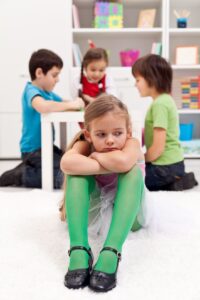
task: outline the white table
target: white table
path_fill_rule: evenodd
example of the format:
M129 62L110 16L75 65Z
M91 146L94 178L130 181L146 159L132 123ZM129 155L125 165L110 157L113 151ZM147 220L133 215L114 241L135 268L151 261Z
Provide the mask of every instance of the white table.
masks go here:
M67 130L66 130L68 122L83 122L83 112L76 112L57 112L45 114L41 114L41 121L42 139L42 143L41 141L42 147L42 188L49 191L53 190L53 138L52 123L59 123L60 127L61 137L62 135L61 144L61 148L65 150L67 143Z

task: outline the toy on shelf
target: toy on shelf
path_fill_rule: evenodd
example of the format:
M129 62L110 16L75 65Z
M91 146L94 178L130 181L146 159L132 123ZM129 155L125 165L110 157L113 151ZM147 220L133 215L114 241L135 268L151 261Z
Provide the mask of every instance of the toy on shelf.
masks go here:
M115 1L117 2L105 1L97 1L95 2L94 13L94 27L97 28L122 28L123 26L123 7L122 3Z
M187 21L190 14L190 11L189 11L185 9L178 11L174 9L174 12L173 10L175 17L176 15L177 21L177 27L180 28L186 28L187 26Z
M90 39L88 39L88 43L90 48L96 48L96 46L92 40Z

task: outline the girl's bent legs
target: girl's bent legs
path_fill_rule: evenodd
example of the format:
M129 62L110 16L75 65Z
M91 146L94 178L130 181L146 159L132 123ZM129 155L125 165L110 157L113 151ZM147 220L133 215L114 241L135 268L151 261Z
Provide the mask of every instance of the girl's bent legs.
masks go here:
M70 241L70 247L77 246L83 246L89 249L88 234L88 215L90 200L90 192L94 185L94 178L91 176L74 176L69 175L71 176L67 176L66 202L66 211L68 226ZM88 255L86 251L81 250L71 251L70 259L69 270L84 268L88 268Z
M140 206L144 187L144 183L142 173L139 167L135 165L129 172L119 175L118 182L118 188L114 204L112 219L109 231L105 242L103 247L112 247L121 252L123 244L126 238L134 223L136 219ZM109 251L103 251L99 256L95 269L96 270L108 273L113 273L116 271L117 261L117 256L113 252Z

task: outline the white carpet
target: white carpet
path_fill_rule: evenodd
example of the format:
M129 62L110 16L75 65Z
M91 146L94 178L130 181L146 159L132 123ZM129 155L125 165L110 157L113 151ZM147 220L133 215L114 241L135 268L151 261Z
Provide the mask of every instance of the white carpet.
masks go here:
M65 225L60 222L58 214L58 204L61 194L60 192L49 193L38 190L31 191L7 192L0 192L0 300L7 300L67 300L89 300L95 297L112 300L116 299L155 300L200 300L200 287L199 283L200 271L200 192L177 193L158 192L153 194L154 217L148 229L143 229L139 232L130 234L124 246L121 262L119 266L117 288L105 294L95 294L87 288L80 290L69 290L63 286L63 278L67 268L67 250L69 246L68 236ZM90 243L96 256L100 245L94 241Z

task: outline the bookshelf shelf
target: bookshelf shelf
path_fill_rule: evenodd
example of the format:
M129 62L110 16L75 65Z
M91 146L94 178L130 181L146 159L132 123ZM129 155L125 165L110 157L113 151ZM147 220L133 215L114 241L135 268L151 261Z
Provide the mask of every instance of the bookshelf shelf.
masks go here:
M76 29L72 29L72 33L77 34L83 34L94 33L96 34L101 33L105 34L122 33L124 34L129 33L136 33L143 34L150 33L148 34L156 33L160 33L162 32L162 28L129 28L111 29L105 29L87 28L80 28Z
M172 68L175 70L200 70L200 64L196 65L172 65Z
M200 114L200 109L180 109L178 110L179 114Z
M193 153L195 154L189 153L191 154L184 154L184 158L188 159L187 158L189 159L194 158L195 159L199 159L200 158L200 154L197 154Z
M182 28L184 29L180 28L170 28L169 31L170 35L173 36L188 36L186 35L193 36L199 36L200 32L200 28Z

